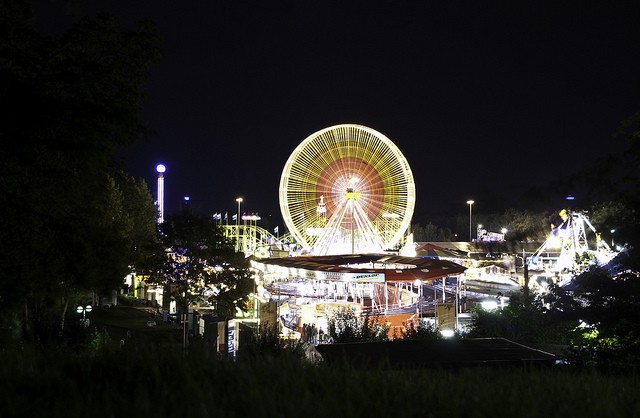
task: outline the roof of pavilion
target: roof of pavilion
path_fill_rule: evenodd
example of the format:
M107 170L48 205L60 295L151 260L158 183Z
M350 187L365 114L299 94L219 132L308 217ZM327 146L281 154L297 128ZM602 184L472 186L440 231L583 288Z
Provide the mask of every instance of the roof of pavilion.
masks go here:
M462 273L466 268L452 261L418 257L410 257L386 254L349 254L347 255L305 256L259 259L255 262L285 267L316 271L343 273L357 273L361 272L384 273L386 281L401 281L430 280Z

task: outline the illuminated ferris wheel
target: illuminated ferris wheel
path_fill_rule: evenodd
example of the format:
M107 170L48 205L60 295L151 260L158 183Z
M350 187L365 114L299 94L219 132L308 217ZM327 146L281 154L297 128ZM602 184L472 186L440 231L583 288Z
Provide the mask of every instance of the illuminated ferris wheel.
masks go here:
M352 124L344 124L326 128L307 137L293 152L286 163L280 180L279 199L282 214L286 225L294 238L308 251L316 255L378 252L392 248L398 244L409 226L415 205L415 183L407 160L396 146L384 135L370 128Z

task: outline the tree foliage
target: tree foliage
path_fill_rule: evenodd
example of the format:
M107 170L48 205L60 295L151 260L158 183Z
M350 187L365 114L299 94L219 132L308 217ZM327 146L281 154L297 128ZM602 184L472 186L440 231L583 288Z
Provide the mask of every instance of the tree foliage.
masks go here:
M337 343L360 342L388 341L389 337L389 326L380 324L376 318L367 314L363 316L359 315L352 309L346 309L335 313L329 320L328 329L329 336Z
M412 225L412 230L414 237L414 242L439 242L454 241L454 235L449 228L443 228L435 225L430 222L423 226L419 224Z
M3 167L3 175L0 179L0 229L4 232L0 244L0 260L4 267L0 276L0 309L21 317L23 324L32 337L43 334L48 311L60 303L67 305L70 297L82 291L111 289L117 286L136 257L129 251L142 242L153 242L153 231L148 228L149 209L153 204L143 185L120 172L114 162L114 150L146 135L148 130L140 120L140 110L145 97L143 89L150 67L158 58L157 38L148 24L133 32L121 32L115 18L107 15L80 19L61 35L51 36L38 33L31 25L33 14L29 2L19 1L11 5L4 1L0 10L0 94L5 104L0 132L0 163Z
M422 321L418 321L417 324L413 321L408 321L403 328L401 335L394 335L394 339L413 340L423 340L432 341L441 340L443 337L436 327L430 324L425 323Z
M545 240L550 229L547 220L546 214L536 213L524 210L507 209L504 214L504 224L508 231L508 239L518 241L536 241L541 242Z
M216 307L217 315L229 319L235 316L236 309L243 309L253 288L254 284L249 267L249 262L242 253L235 251L234 241L226 237L222 228L212 218L195 214L188 209L179 214L167 217L166 221L161 225L161 240L166 252L163 264L152 275L151 280L167 286L168 296L174 299L183 313L190 306L197 303L208 303Z
M579 325L578 331L585 337L582 345L577 346L577 350L580 354L580 361L603 365L617 366L626 365L640 366L640 274L636 271L628 269L616 272L616 269L608 269L595 267L576 277L568 288L554 287L545 298L551 312L557 319L570 320ZM614 263L620 267L629 255L623 254Z
M510 295L510 301L504 309L490 310L478 308L469 333L469 337L495 337L504 338L524 344L570 344L580 335L575 335L572 331L577 326L577 322L561 319L553 315L545 308L544 301L540 295L532 295L523 291L518 293Z

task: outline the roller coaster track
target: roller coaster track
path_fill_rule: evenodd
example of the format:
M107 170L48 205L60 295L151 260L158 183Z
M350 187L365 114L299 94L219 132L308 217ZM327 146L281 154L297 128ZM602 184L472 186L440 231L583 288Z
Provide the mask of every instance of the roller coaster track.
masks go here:
M294 250L298 246L294 239L289 233L279 236L275 236L265 229L255 225L249 224L243 225L223 225L226 232L226 236L235 240L237 251L241 251L247 256L254 256L258 258L266 258L270 257L283 256Z

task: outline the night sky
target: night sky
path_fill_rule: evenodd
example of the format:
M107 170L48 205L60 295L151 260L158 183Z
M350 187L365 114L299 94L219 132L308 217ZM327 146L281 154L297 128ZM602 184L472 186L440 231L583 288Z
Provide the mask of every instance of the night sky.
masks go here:
M151 139L140 142L121 153L130 174L146 179L155 195L155 165L162 161L166 166L166 211L175 212L185 194L205 213L237 211L236 197L243 196L242 211L258 212L273 225L281 224L278 197L279 180L286 160L299 143L314 132L338 123L359 123L383 133L400 148L412 168L417 190L416 217L466 214L468 198L476 199L475 211L495 210L529 185L539 186L587 167L600 156L622 151L627 142L613 136L620 122L640 110L640 1L568 2L380 1L154 1L108 0L88 2L87 11L105 10L120 17L125 28L142 19L155 20L165 48L164 61L153 70L143 116L154 132Z

